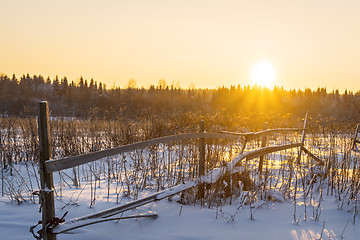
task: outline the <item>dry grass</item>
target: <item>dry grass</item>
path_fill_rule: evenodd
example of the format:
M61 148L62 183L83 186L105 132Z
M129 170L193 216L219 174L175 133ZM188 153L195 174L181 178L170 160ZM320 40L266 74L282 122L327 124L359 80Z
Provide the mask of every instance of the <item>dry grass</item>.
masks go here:
M309 119L309 126L305 144L308 149L322 160L322 164L318 164L304 154L299 165L295 163L298 153L297 148L266 156L262 175L258 170L258 159L242 162L245 172L237 175L224 176L221 182L205 187L205 199L199 199L196 188L181 195L180 203L199 203L204 206L215 207L231 203L236 199L240 207L248 204L256 206L258 200L273 201L282 201L291 200L294 204L294 222L299 221L300 215L306 220L309 216L318 221L321 214L322 194L331 194L339 203L339 208L354 212L354 222L358 213L358 203L360 187L359 174L359 156L350 150L350 142L355 124L338 125L324 120ZM199 151L196 140L166 144L162 144L80 166L68 171L62 171L55 175L59 183L56 187L56 197L63 200L63 190L72 188L73 196L64 200L66 204L76 204L84 188L90 188L89 207L95 205L100 193L105 195L106 200L119 203L127 199L137 199L143 191L158 191L191 180L198 176L198 161ZM107 121L100 119L83 120L75 119L52 119L51 124L52 148L54 158L58 158L101 150L172 134L198 131L198 117L188 114L182 118L166 119L149 119L136 122L124 119ZM0 118L1 140L3 147L1 153L2 195L20 203L25 201L37 202L32 193L39 188L37 165L38 156L37 125L35 118ZM268 128L283 127L298 127L302 125L301 119L294 119L288 116L280 119L260 117L251 122L251 117L204 116L207 131L257 131L263 128L265 121ZM206 147L206 170L221 167L222 163L231 160L241 151L243 141L208 140ZM300 134L270 135L267 144L276 145L299 141ZM261 147L260 139L249 142L245 151ZM302 214L296 207L300 201L306 206ZM250 206L252 219L257 210Z

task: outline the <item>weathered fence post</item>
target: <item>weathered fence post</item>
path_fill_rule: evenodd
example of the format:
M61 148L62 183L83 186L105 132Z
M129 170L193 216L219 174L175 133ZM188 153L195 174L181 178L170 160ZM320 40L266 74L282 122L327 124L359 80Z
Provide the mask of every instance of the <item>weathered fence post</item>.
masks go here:
M199 177L204 175L205 173L205 138L200 138L199 143ZM204 184L200 184L199 186L199 190L200 198L203 198L204 196ZM202 133L204 132L204 121L202 120L201 119L199 127L200 126L199 132Z
M261 155L259 160L259 164L258 169L260 176L262 175L263 165L264 159L264 155ZM266 147L267 141L267 137L268 136L264 135L263 134L261 144L261 148L262 148Z
M47 173L45 166L45 161L51 159L51 141L50 136L49 115L48 102L43 101L40 102L38 122L39 136L40 157L39 161L40 181L41 183L40 196L42 211L43 238L46 240L56 240L56 235L51 233L51 229L48 228L48 225L55 216L55 210L53 184L53 173Z
M261 155L259 159L259 167L258 165L259 176L261 177L263 169L264 155ZM261 148L262 148L266 147L267 143L267 136L268 135L264 134L261 139ZM263 126L263 130L266 130L268 127L268 123L266 122L264 122Z

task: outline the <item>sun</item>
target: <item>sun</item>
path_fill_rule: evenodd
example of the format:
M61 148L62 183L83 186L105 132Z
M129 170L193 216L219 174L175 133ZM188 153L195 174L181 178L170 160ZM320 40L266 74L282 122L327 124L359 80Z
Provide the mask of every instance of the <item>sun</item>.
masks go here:
M250 77L253 83L254 84L255 84L269 88L271 88L273 86L275 79L275 69L272 64L271 64L267 62L261 62L259 63L258 63L252 68Z

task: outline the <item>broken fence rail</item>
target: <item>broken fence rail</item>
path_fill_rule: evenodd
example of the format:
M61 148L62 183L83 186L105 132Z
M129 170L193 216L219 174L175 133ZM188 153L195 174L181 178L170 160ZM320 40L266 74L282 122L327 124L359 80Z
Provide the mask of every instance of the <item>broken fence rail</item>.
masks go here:
M158 144L171 142L175 141L190 140L201 138L212 139L216 139L235 140L241 137L244 137L249 139L253 139L261 136L278 132L287 132L302 131L302 128L290 128L286 129L272 129L254 133L237 133L229 132L211 133L207 132L199 133L189 133L167 136L158 138L136 143L126 145L105 150L94 152L86 154L68 157L56 160L46 160L46 171L49 173L58 171L74 167L108 157L124 153L151 146Z

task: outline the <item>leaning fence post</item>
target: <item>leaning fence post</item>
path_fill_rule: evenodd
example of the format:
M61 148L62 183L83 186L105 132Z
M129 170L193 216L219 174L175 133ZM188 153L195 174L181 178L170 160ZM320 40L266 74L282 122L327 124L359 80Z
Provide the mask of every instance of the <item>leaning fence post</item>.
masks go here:
M203 176L205 173L205 138L200 138L199 143L199 177ZM200 184L199 189L200 198L203 198L204 196L204 185L202 184ZM199 127L200 126L199 132L202 133L204 132L204 120L202 120L201 119Z
M49 114L48 103L49 102L45 101L40 102L39 111L38 123L39 137L40 159L39 160L40 182L41 184L40 195L42 211L42 218L43 236L45 240L56 240L56 235L51 233L51 229L48 228L48 225L55 216L54 192L53 179L53 173L47 173L45 166L45 161L51 159L51 141L50 137Z

